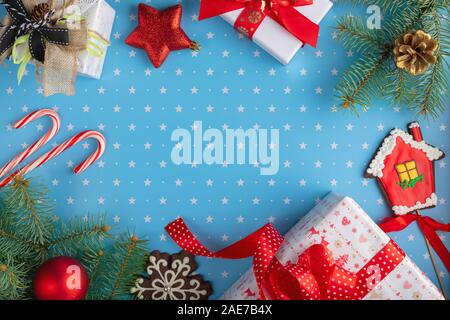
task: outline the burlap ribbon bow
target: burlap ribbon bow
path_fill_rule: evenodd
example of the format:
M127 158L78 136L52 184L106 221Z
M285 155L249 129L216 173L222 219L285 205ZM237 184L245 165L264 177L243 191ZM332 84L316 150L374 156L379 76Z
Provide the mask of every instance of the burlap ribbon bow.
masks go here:
M78 67L77 56L79 52L86 49L87 39L87 31L85 21L81 19L75 23L71 23L71 20L66 18L65 13L69 7L76 5L77 0L51 0L47 2L49 10L37 20L30 15L36 6L44 2L40 0L3 0L8 15L3 20L3 26L0 32L0 62L11 55L11 51L15 41L21 36L29 35L28 45L32 57L36 65L36 74L38 81L42 79L44 95L48 96L58 93L69 95L74 95L75 90L74 86Z

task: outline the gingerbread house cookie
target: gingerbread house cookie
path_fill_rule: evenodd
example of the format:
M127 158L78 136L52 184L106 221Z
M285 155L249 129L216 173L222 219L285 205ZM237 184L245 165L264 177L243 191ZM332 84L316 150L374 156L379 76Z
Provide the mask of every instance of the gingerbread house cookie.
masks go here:
M415 210L430 208L436 206L437 202L437 197L435 193L435 179L434 162L445 157L444 152L437 148L425 142L422 135L419 123L415 122L408 125L409 133L399 129L392 130L382 143L375 156L370 163L366 171L366 177L372 178L376 178L384 191L387 198L395 214L402 215L417 211Z

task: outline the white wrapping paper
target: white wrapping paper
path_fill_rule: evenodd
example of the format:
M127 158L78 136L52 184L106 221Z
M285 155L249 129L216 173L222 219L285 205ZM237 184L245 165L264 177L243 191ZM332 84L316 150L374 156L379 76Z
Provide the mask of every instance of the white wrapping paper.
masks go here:
M284 65L288 64L297 52L304 44L271 18L266 16L263 21L253 36L252 41L254 42L274 57ZM319 24L331 8L333 4L330 0L314 0L313 5L296 7L297 10L313 22ZM221 17L229 23L233 25L242 11L244 9L240 9L220 15Z
M79 62L78 73L81 75L97 79L101 77L107 49L108 45L105 44L104 40L109 42L113 24L115 17L115 10L104 0L78 0L78 5L81 11L81 16L86 19L88 31L88 45L94 50L92 51L103 53L99 56L91 53L87 50L81 52L78 56L78 64ZM100 36L103 40L99 41Z
M365 261L369 260L389 242L390 238L375 224L355 201L348 197L342 197L332 193L323 200L309 213L294 226L285 236L285 241L276 255L284 265L287 261L296 262L299 254L312 245L320 243L324 240L329 243L328 248L332 251L335 258L342 259L344 268L355 273L365 265ZM374 287L363 299L367 300L440 300L444 299L440 292L426 276L409 258L405 257L403 261L387 276ZM228 300L235 300L240 299L249 300L258 298L258 292L256 282L251 268L223 295L221 299Z

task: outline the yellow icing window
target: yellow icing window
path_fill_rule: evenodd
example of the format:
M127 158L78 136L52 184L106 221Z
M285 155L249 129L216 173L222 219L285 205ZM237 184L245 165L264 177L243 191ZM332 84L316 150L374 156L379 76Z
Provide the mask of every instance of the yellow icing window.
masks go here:
M410 161L398 164L395 165L395 168L399 176L400 182L399 184L403 189L408 188L413 188L419 181L423 182L423 175L419 175L418 171L417 170L416 162L412 160L413 161Z

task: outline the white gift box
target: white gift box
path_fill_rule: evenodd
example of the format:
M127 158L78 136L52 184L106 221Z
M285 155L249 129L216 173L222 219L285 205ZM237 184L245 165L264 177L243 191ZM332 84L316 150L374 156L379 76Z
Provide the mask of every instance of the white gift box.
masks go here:
M87 45L88 49L82 52L78 55L78 73L81 75L97 79L101 77L106 54L115 17L115 10L104 0L78 0L77 5L79 6L81 16L86 19L88 34L88 41Z
M303 43L270 17L266 16L254 34L252 40L254 42L274 57L284 65L288 64L297 52L303 45ZM297 8L295 9L305 16L314 23L319 24L331 8L333 4L330 0L314 0L313 5L295 7ZM245 9L238 9L221 15L221 17L229 23L234 25L241 12Z
M356 273L377 253L390 241L389 237L377 226L354 200L348 197L342 197L331 193L323 200L291 229L285 236L285 240L277 254L277 258L284 264L289 261L295 262L300 254L313 244L319 244L325 239L334 257L345 257L343 267L351 272ZM421 270L406 256L397 267L375 286L363 299L368 300L444 300L440 292ZM251 268L228 290L224 294L220 299L229 300L252 300L258 298L258 288Z

